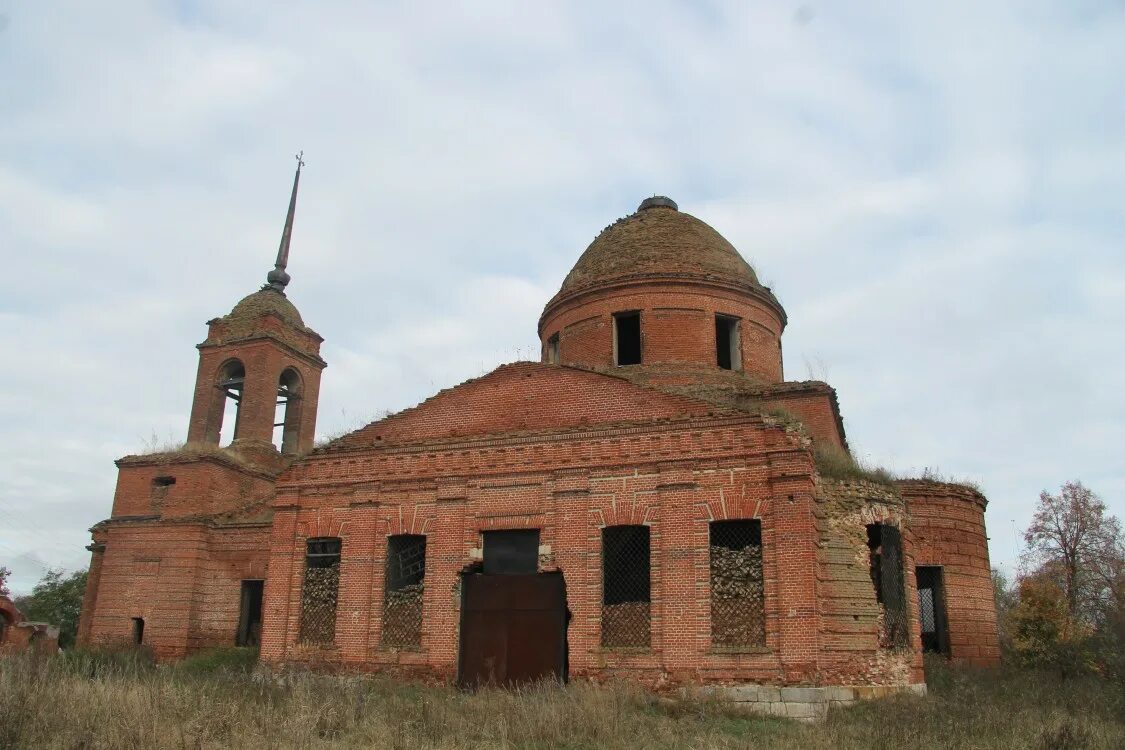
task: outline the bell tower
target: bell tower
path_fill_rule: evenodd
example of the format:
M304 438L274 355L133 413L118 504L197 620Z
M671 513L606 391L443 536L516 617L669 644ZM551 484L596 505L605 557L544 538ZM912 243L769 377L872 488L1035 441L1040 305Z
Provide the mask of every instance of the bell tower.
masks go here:
M326 364L319 354L322 337L304 324L299 312L284 292L291 279L287 267L301 169L304 165L299 153L288 211L274 268L268 272L266 284L237 303L228 315L210 320L207 339L198 345L200 356L188 434L189 444L220 445L267 451L272 448L284 455L294 455L312 448L321 374Z

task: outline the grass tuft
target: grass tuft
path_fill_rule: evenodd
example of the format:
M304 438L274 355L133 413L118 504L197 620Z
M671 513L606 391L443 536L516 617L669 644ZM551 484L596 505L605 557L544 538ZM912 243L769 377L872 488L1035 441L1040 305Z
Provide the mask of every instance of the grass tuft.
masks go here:
M857 480L868 481L889 486L894 486L895 478L891 472L881 467L869 467L858 461L848 452L834 445L819 442L814 445L814 459L818 473L823 477L839 480Z

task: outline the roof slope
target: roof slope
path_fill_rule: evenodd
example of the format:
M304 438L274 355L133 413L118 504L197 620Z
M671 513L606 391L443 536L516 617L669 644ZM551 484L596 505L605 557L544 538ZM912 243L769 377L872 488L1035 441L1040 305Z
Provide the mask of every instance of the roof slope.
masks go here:
M415 407L377 421L338 439L318 451L374 445L382 446L470 436L586 427L601 424L663 420L725 412L706 402L637 385L622 378L571 367L527 362L518 362L499 367L491 373L442 391Z

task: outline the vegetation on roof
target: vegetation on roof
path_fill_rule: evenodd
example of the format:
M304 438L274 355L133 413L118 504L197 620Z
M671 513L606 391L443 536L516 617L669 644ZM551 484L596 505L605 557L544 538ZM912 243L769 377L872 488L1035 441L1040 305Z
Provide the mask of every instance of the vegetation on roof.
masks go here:
M890 471L882 467L870 466L858 460L850 453L834 445L819 442L814 445L814 460L818 472L822 477L843 481L854 480L867 481L894 487L896 478Z

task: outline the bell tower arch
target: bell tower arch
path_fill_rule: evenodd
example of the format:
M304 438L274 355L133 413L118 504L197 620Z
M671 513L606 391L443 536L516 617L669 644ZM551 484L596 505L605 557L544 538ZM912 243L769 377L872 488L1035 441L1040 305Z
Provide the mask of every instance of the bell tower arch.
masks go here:
M284 292L292 277L286 272L302 162L299 155L288 212L275 264L262 288L239 301L228 315L210 320L207 339L197 346L200 354L188 436L188 443L255 448L275 447L282 455L306 452L313 444L321 373L327 364L320 356L321 336L305 325L300 313Z

